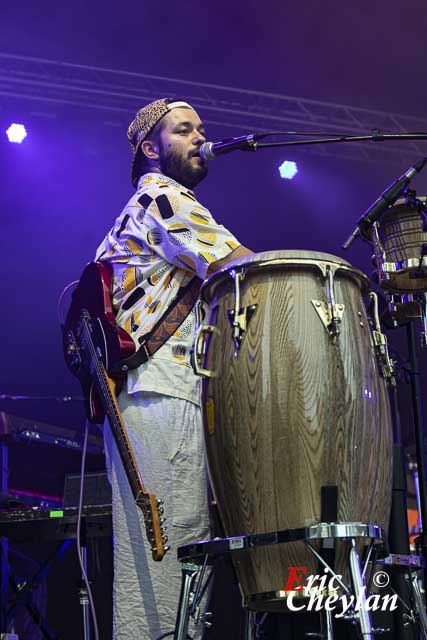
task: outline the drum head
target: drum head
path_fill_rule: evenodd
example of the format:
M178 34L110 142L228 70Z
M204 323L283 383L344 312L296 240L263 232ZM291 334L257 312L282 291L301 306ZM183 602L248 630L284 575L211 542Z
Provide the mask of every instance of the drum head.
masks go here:
M255 253L230 262L222 269L214 273L206 280L201 289L201 296L202 300L209 302L214 288L225 276L229 276L234 269L241 268L245 269L260 268L272 268L276 266L284 267L311 266L325 269L327 265L331 265L333 271L341 269L345 270L351 276L355 277L362 289L366 289L369 285L369 281L366 275L361 271L355 268L347 261L340 257L330 254L321 252L292 249L293 250L280 250Z

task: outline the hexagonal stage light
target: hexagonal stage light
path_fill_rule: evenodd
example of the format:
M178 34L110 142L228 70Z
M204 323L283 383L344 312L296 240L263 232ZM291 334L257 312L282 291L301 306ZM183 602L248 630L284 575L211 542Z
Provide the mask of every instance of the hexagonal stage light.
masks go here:
M8 142L21 144L27 135L27 132L24 125L16 123L12 123L6 131L7 136L10 141Z
M279 168L279 172L282 179L285 179L292 180L298 172L297 164L293 161L284 161L280 166Z

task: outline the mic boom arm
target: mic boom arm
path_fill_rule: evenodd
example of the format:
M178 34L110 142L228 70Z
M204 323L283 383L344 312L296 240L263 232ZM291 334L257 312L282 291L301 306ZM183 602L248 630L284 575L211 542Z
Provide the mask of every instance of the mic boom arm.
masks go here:
M392 183L380 196L365 212L358 220L353 231L342 246L343 249L347 249L355 239L359 235L370 227L397 199L402 193L413 177L416 173L420 172L427 162L427 156L419 161L408 169L403 175Z

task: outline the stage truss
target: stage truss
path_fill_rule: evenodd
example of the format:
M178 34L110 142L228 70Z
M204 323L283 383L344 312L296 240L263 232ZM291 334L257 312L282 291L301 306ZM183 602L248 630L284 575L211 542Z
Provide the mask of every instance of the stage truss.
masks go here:
M3 110L17 102L28 105L33 113L42 107L44 114L58 114L67 107L102 112L101 122L106 125L125 126L143 104L162 96L181 97L187 100L199 110L206 124L217 125L226 130L223 137L262 131L307 131L362 135L378 130L384 133L427 132L427 119L408 115L390 113L301 98L165 77L9 54L0 52L0 94L3 98ZM410 141L403 143L382 143L331 145L304 147L304 151L312 154L381 162L414 161L426 154L427 143Z

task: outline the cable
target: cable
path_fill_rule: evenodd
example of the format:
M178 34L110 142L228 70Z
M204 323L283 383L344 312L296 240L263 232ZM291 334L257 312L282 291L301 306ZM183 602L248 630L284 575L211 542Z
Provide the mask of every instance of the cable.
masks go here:
M95 640L99 640L99 635L96 614L92 592L86 572L82 556L80 540L81 535L81 521L83 502L84 476L87 446L89 426L89 421L85 420L85 431L82 455L81 468L80 489L78 510L77 529L76 535L77 553L82 575L87 591L92 618L95 636Z

